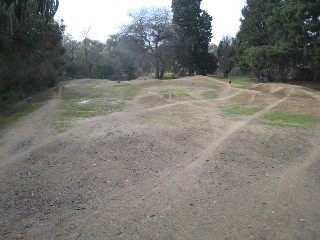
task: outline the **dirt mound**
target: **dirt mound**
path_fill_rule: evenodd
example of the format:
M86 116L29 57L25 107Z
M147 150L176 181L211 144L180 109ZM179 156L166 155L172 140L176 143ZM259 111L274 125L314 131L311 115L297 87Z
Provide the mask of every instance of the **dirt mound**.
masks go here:
M277 91L281 89L279 89L279 84L271 83L262 83L255 85L252 87L250 89L258 91L265 93L272 93Z
M122 84L133 93L132 98L122 99L121 93L117 99L124 107L117 112L107 113L95 117L71 118L76 124L61 133L55 132L52 121L57 113L65 114L67 110L59 108L70 103L58 94L55 99L7 129L0 138L0 239L201 239L248 239L320 239L319 221L320 177L319 151L320 139L319 124L309 131L261 122L268 112L296 112L316 116L319 112L320 94L289 85L268 83L243 88L209 78L199 76L175 80L139 80ZM117 81L82 79L70 82L66 89L73 84L79 84L84 96L90 93L92 87L89 83L97 84L96 88L102 91L110 86L117 86ZM224 113L223 106L236 105L259 105L261 110L251 115L235 115ZM201 93L216 91L219 98L207 100L201 99ZM97 107L87 105L87 112Z
M249 88L252 90L261 91L259 92L266 93L270 93L275 95L279 97L284 97L289 95L291 91L291 89L288 85L276 83L261 83Z

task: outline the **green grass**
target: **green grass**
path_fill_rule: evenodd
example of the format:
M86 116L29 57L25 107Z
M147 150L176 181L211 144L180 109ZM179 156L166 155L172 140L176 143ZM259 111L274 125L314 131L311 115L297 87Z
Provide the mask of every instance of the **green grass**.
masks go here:
M162 89L158 92L161 94L175 94L179 95L179 94L183 95L188 94L192 92L192 89L188 88L170 88L166 89Z
M217 99L218 95L216 93L210 92L205 92L201 94L202 97L207 100L212 100Z
M225 113L233 115L252 115L260 111L261 109L260 107L254 106L249 106L233 105L230 105L222 107L222 111Z
M64 87L70 82L67 80L61 80L60 82L60 86Z
M132 100L136 94L136 87L132 84L123 83L125 84L116 84L112 85L108 84L103 84L91 85L91 84L68 87L64 88L62 97L63 101L59 108L59 113L54 125L57 132L62 132L68 129L74 125L81 119L107 115L113 112L117 112L122 111L125 101Z
M1 130L7 126L15 122L20 118L27 115L40 107L46 102L52 98L53 89L49 89L42 92L38 92L29 96L26 100L21 101L19 98L15 99L11 102L3 102L3 105L0 106L0 130Z
M174 79L178 77L177 75L171 72L165 72L164 75L164 79Z
M284 126L294 127L304 129L310 129L314 126L319 122L319 119L313 116L298 115L296 114L288 113L272 112L265 115L264 114L263 120L265 120L270 123L275 125Z
M65 100L79 100L83 98L89 99L100 98L105 98L111 100L129 100L133 99L136 93L135 90L134 86L129 84L115 84L117 85L101 84L94 85L86 84L88 85L83 85L70 87L65 89L63 96L64 101Z
M210 77L216 78L220 80L226 80L229 78L222 76L224 75L207 75Z
M20 110L8 115L9 116L5 117L1 120L0 121L0 130L4 128L6 126L10 124L11 124L16 121L20 118L27 115L32 112L36 110L41 106L40 104L32 103L33 104L24 107Z
M232 76L232 83L239 85L247 86L248 85L252 85L256 83L252 81L251 81L249 77L245 76ZM224 75L210 75L210 77L216 78L220 80L227 81L229 81L229 78L227 77L222 76Z
M213 83L210 83L206 84L206 87L209 88L217 89L221 87L221 84Z
M174 73L170 72L165 72L163 78L164 79L175 79L179 77ZM155 73L152 73L148 75L149 77L154 78L155 78Z
M119 103L107 102L102 99L94 99L96 100L86 103L82 103L73 101L63 102L59 107L58 111L58 115L54 122L54 127L57 132L63 132L71 128L81 119L90 118L99 116L103 116L109 114L113 112L120 112L123 108L123 103Z

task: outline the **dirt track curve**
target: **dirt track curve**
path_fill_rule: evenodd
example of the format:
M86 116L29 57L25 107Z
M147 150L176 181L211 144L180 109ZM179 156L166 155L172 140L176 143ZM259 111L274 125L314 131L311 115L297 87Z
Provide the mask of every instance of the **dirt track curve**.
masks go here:
M0 239L320 239L320 150L320 129L319 124L308 130L265 123L262 118L266 113L288 111L320 118L320 93L306 88L283 84L259 84L248 87L232 85L216 79L204 77L194 77L160 82L138 80L133 83L137 85L137 93L134 99L126 102L123 111L79 121L74 127L62 133L57 133L53 126L59 104L63 103L61 87L55 97L44 106L4 130L0 136ZM200 92L215 91L218 99L206 100L191 96L178 97L173 94L158 94L163 89L191 87ZM235 104L254 105L260 106L260 111L250 115L233 116L222 111L223 106ZM72 81L66 88L79 85L94 84L117 84L108 81L84 79ZM217 89L208 88L209 84L217 84Z

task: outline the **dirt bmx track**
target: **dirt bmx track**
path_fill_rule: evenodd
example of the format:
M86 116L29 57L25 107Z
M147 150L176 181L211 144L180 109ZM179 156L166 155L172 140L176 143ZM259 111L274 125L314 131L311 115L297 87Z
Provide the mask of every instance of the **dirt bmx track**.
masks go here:
M79 120L73 127L62 133L55 132L53 120L62 101L63 90L59 90L54 98L44 106L20 120L3 131L0 138L0 239L320 239L320 149L320 132L319 123L309 130L266 123L263 119L265 113L286 111L320 118L320 93L311 89L283 84L259 84L247 87L233 85L212 78L198 76L169 81L137 80L132 82L136 89L134 100L125 101L123 110L106 115ZM222 111L223 107L236 104L260 106L260 110L251 115L230 115ZM118 83L101 80L82 79L70 82L66 87L106 84L113 85ZM209 91L217 94L217 98L212 100L200 99L199 94ZM195 89L187 94L175 93L176 88L188 88Z

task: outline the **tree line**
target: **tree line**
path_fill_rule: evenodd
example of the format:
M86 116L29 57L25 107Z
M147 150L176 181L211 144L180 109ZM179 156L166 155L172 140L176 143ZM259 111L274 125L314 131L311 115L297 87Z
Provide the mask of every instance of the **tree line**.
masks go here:
M87 34L83 34L84 37L82 41L75 41L69 36L65 36L64 40L64 44L66 51L66 64L65 72L67 76L74 77L85 77L120 79L130 80L153 72L156 79L162 79L166 71L178 73L181 75L188 74L190 75L212 73L217 69L215 55L209 52L209 44L211 40L212 34L211 16L205 11L200 8L201 0L172 0L172 10L165 8L145 8L130 14L131 20L129 24L122 26L120 30L117 34L110 36L106 43L101 43L90 39Z
M263 75L270 81L285 81L289 78L301 80L320 80L320 0L247 0L247 4L242 10L242 15L240 29L235 38L225 38L220 42L218 53L224 53L220 57L221 63L225 73L229 71L236 65L243 73L251 73L256 76Z
M105 78L117 80L128 80L153 73L155 78L162 79L166 71L182 75L206 74L215 72L218 67L225 76L235 69L244 74L250 74L255 77L265 75L268 80L285 81L295 72L299 78L320 80L320 2L316 0L248 0L242 11L241 25L238 34L233 38L225 36L218 45L210 44L212 36L212 17L201 8L201 0L172 0L172 8L145 8L130 14L131 22L121 27L119 32L109 37L105 43L90 39L90 29L84 29L82 41L75 40L65 32L63 21L55 21L53 17L59 6L59 0L0 0L0 95L2 100L16 94L24 94L55 86L59 77L78 78Z

